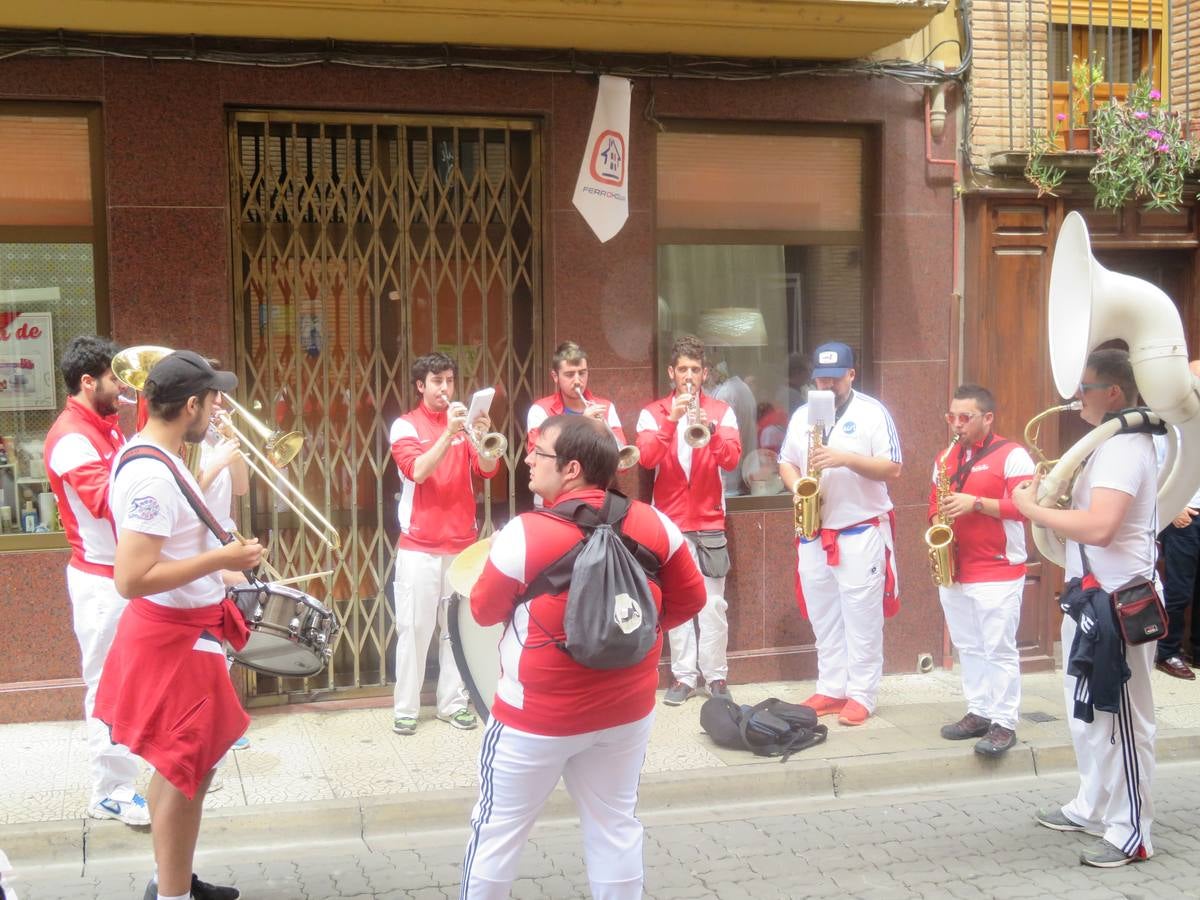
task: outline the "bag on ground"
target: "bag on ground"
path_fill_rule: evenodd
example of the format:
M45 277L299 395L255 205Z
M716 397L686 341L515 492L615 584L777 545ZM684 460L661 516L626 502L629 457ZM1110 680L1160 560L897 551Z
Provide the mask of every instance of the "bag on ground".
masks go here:
M811 708L771 698L754 705L739 705L724 697L712 697L705 702L700 713L701 726L719 746L731 749L746 749L757 755L771 757L780 756L783 763L795 753L824 742L828 732L827 727L818 723L816 714Z

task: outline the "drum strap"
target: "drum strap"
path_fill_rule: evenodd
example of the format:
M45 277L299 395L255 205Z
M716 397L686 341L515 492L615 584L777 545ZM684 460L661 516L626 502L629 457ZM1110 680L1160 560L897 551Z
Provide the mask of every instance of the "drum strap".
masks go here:
M145 445L140 445L126 452L114 472L114 477L129 461L137 459L153 459L161 462L169 470L182 494L195 513L223 546L237 539L222 527L204 501L184 478L177 467L171 460L167 453L156 447ZM251 584L258 583L259 579L252 571L242 572Z

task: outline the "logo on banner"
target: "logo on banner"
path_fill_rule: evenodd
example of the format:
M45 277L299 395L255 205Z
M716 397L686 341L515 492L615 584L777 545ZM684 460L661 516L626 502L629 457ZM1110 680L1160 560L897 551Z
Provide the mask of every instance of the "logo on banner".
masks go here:
M625 178L625 148L623 136L618 131L605 130L597 138L592 151L590 163L590 174L594 180L618 187L623 185Z

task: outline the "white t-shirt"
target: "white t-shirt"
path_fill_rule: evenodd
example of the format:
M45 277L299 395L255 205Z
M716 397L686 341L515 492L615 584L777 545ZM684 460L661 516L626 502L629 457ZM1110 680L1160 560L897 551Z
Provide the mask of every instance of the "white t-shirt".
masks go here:
M165 538L161 553L163 557L173 560L186 559L220 546L216 538L193 511L172 475L161 461L154 459L137 459L120 468L121 461L133 448L148 445L164 451L192 489L200 496L200 487L178 456L138 435L123 446L114 459L110 499L119 540L122 529ZM163 606L179 608L197 608L219 603L226 595L220 572L215 572L169 592L147 595L146 599Z
M1152 439L1148 434L1119 434L1105 441L1091 456L1077 479L1072 496L1073 509L1090 508L1092 489L1101 487L1120 491L1134 498L1109 547L1085 546L1088 562L1094 575L1106 592L1115 591L1136 578L1150 579L1153 575L1156 553L1155 542L1157 531L1157 465ZM1065 548L1066 578L1082 577L1082 563L1077 543L1068 539Z
M826 423L826 446L866 456L902 463L897 431L889 414L878 400L854 390L844 413L836 423ZM885 482L866 478L845 467L837 467L822 472L820 482L822 527L833 529L845 528L876 516L884 515L893 508ZM793 413L779 458L802 472L806 471L809 438L808 403Z
M233 499L232 478L229 466L224 466L212 480L203 495L205 502L223 528L231 532L237 528L232 516L232 503ZM200 444L199 469L202 473L210 465L220 438L211 428L205 438Z

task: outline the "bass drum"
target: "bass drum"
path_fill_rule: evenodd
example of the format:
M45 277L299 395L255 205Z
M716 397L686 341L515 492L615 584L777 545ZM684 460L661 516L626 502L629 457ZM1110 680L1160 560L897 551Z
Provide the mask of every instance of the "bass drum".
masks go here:
M460 553L451 565L447 578L454 592L448 604L447 613L447 625L453 654L461 676L476 710L485 722L490 718L490 712L500 675L500 658L498 645L504 631L504 625L481 626L473 617L469 600L471 590L483 570L490 548L490 538L477 542Z

